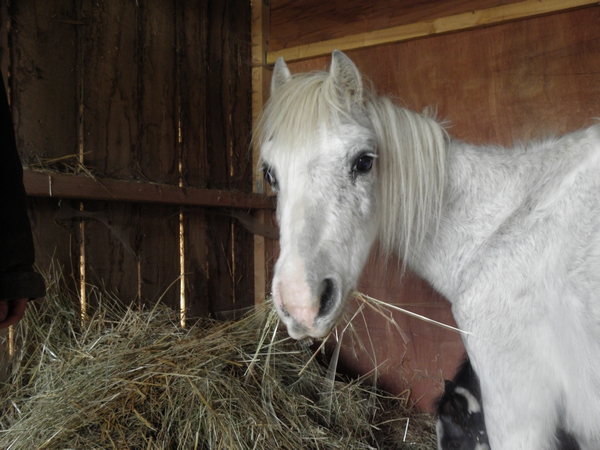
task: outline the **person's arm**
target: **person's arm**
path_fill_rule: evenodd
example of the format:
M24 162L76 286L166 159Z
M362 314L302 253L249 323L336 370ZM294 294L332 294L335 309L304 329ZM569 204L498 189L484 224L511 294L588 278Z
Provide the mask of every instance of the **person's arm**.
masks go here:
M45 290L44 281L40 274L33 271L33 266L35 259L34 247L31 228L27 211L27 200L23 182L23 171L17 150L12 120L4 83L1 81L0 94L0 329L15 323L22 318L27 304L26 300L45 296Z

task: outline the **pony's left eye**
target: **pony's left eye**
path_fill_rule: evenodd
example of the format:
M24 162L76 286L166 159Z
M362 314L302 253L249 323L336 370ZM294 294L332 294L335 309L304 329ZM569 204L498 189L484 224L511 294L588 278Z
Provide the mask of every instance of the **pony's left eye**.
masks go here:
M277 181L275 175L275 171L270 166L264 165L262 169L263 171L264 177L268 184L275 190L277 189Z
M361 174L366 173L370 171L373 165L374 155L370 154L363 154L357 158L353 166L352 171L355 175L357 173Z

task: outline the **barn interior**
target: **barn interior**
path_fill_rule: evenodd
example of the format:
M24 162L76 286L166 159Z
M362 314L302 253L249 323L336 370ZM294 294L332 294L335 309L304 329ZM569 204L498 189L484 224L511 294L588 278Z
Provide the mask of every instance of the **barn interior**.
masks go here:
M276 58L284 57L292 73L327 69L333 49L344 50L379 93L393 97L399 104L417 112L432 107L453 137L476 144L492 143L503 146L565 133L591 125L600 115L600 6L593 0L372 0L206 0L14 0L0 4L0 66L9 97L18 149L22 160L38 270L45 274L59 266L65 289L76 293L81 314L93 314L99 300L94 293L100 285L125 304L147 309L160 302L176 313L182 330L207 317L229 322L268 299L273 268L278 252L275 195L267 190L257 169L258 150L251 145L252 129L269 94L270 75ZM378 387L395 396L410 391L410 402L415 408L432 412L446 378L451 378L464 355L460 332L402 313L397 306L454 328L449 302L411 271L401 272L401 260L373 251L357 290L394 307L385 311L365 308L349 333L331 339L328 357L338 349L337 371L352 376L375 377ZM15 330L5 332L5 360L10 362L9 347L18 340ZM348 317L361 306L357 300L350 301Z

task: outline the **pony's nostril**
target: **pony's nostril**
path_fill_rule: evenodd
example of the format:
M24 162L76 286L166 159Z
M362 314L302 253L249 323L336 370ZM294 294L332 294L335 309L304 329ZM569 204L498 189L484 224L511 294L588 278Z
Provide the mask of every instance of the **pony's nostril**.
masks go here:
M319 317L327 316L332 309L335 303L335 291L336 289L334 281L330 278L327 278L322 281L320 300L320 306L318 316Z

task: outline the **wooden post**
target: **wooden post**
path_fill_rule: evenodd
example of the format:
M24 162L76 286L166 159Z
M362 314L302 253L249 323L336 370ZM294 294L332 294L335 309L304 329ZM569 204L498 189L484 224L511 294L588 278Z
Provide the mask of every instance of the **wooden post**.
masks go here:
M253 0L252 5L252 93L252 125L255 126L268 94L268 85L270 77L266 64L266 54L268 46L270 9L267 4L268 0ZM264 302L267 292L268 281L267 276L267 265L268 261L265 237L254 234L254 266L255 304ZM262 179L258 176L259 149L253 146L253 193L263 193ZM257 211L256 216L261 222L265 222L271 211Z

